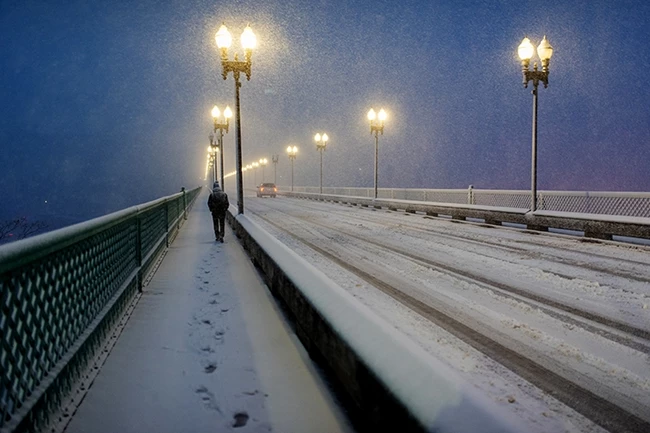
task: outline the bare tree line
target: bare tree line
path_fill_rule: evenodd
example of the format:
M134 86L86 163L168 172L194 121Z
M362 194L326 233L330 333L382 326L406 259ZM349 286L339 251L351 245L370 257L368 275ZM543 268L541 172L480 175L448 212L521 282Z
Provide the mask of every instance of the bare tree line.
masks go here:
M48 224L42 221L28 221L26 217L22 217L15 219L0 221L0 244L3 243L27 238L46 230L49 226Z

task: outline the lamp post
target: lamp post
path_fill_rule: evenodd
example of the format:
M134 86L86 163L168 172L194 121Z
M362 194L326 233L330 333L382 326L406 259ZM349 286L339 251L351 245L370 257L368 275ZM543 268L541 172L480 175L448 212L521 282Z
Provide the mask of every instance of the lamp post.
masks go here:
M253 167L250 163L243 168L244 171L248 171L249 172L248 177L248 184L250 181L250 172L253 168Z
M254 171L254 182L256 188L258 184L257 181L257 168L261 165L257 162L253 162L252 164Z
M529 64L534 52L534 48L529 38L525 37L518 48L518 54L521 60L523 80L524 87L527 88L529 80L533 82L533 91L532 89L533 101L532 136L531 188L531 211L537 210L537 117L538 95L538 86L541 81L546 89L548 86L548 80L550 59L553 53L553 49L545 36L537 48L537 52L542 65L542 71L538 70L538 63L534 62L533 69L529 71Z
M214 140L214 135L210 132L209 137L210 144L207 149L208 150L209 160L213 172L213 176L212 181L213 182L217 180L216 154L217 150L218 150L217 145Z
M316 142L316 147L320 154L320 194L322 194L323 180L323 153L326 149L327 143L329 138L326 133L322 134L318 133L313 137Z
M382 108L377 115L372 107L368 112L367 116L370 123L370 130L371 136L374 131L375 137L375 146L374 169L374 197L376 200L378 193L378 136L380 132L383 136L384 124L387 117L386 111Z
M274 182L277 186L277 164L279 161L279 155L275 154L273 155L272 156L272 162L274 165Z
M262 158L259 160L259 164L262 168L262 178L261 183L264 183L265 179L265 167L268 163L268 161L266 158Z
M227 105L223 113L223 118L225 119L225 123L221 123L219 119L221 115L219 108L215 105L211 112L213 119L213 124L214 132L219 133L217 143L220 156L220 161L219 168L221 176L221 188L225 191L224 176L223 137L224 131L228 134L229 126L229 120L232 116L232 110Z
M222 25L216 34L215 39L220 52L222 68L222 76L225 81L229 72L232 72L235 82L236 116L236 163L237 185L237 196L238 214L244 214L243 187L242 159L241 136L241 128L240 89L241 85L240 78L240 74L244 73L249 81L251 76L252 51L256 44L256 38L250 26L246 27L241 35L241 44L244 50L245 61L238 60L238 54L235 53L233 61L229 60L228 49L231 46L232 38L226 26Z
M296 158L298 150L297 146L288 146L287 149L288 156L291 161L291 190L293 193L294 187L294 161Z

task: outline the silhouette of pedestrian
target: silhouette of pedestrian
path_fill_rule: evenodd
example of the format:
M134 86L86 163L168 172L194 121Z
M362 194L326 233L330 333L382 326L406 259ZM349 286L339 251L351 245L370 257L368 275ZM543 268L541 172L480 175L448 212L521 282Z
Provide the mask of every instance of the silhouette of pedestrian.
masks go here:
M212 215L215 235L215 241L224 243L225 218L225 214L229 206L228 195L223 191L221 189L218 181L214 181L212 192L208 199L208 206Z

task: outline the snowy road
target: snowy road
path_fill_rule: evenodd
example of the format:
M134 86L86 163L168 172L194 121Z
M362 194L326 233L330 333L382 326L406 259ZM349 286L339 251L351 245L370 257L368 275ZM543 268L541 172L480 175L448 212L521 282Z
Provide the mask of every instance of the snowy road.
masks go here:
M314 265L431 354L445 362L492 399L509 408L529 425L531 432L564 431L650 431L650 248L590 241L579 238L460 222L420 215L281 197L276 199L247 197L247 215Z

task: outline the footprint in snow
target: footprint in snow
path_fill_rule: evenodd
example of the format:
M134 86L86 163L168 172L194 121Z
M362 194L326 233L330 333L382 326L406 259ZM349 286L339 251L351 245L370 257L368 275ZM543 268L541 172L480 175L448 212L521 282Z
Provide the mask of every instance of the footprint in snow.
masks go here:
M205 404L207 408L215 410L220 413L222 413L219 407L214 400L214 394L209 391L205 386L201 386L194 391L198 394L201 395L201 399Z
M214 372L217 368L217 367L216 363L211 363L204 367L204 372L209 374Z
M245 412L239 412L234 415L234 421L232 425L232 426L236 428L245 426L247 424L249 417L247 413Z

